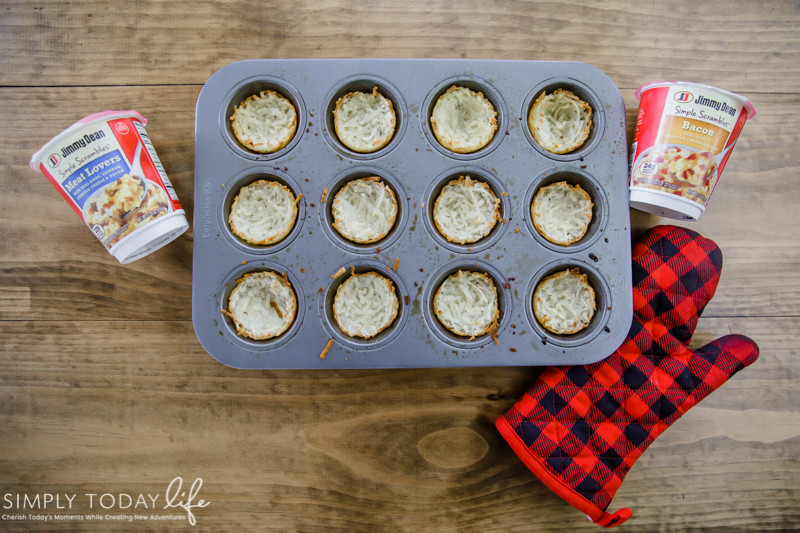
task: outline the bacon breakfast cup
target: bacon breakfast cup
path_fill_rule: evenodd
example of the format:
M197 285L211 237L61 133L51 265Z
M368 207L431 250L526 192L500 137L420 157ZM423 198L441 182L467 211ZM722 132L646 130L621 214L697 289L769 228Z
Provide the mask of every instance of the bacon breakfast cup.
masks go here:
M705 209L739 135L747 119L756 115L757 111L746 98L714 87L695 83L666 81L644 84L638 88L635 95L640 101L634 142L631 150L630 205L639 210L674 219L697 220Z
M153 252L179 237L189 226L183 210L145 129L146 119L135 111L106 111L85 117L59 134L33 155L30 164L32 169L41 171L71 206L110 253L123 264L132 262Z

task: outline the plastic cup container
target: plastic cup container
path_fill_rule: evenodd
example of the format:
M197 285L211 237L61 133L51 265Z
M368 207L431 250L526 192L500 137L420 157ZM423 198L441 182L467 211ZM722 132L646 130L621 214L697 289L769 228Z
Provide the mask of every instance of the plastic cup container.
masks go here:
M106 111L87 116L57 135L32 156L30 167L43 173L111 254L124 265L148 255L176 239L189 228L183 209L145 130L146 119L135 111Z
M630 206L639 210L673 219L696 220L705 210L735 144L747 119L756 115L757 111L748 99L730 92L697 83L664 81L644 84L637 89L635 95L640 101L634 142L631 147Z

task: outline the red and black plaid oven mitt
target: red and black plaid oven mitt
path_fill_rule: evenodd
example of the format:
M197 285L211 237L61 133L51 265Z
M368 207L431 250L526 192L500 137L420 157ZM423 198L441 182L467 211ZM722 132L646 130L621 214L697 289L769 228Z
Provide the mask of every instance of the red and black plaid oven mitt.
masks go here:
M695 351L688 350L688 346L702 312L716 290L722 266L722 253L715 243L690 230L671 226L659 226L647 231L633 248L633 285L634 317L630 331L623 345L607 359L591 365L550 367L511 409L497 421L496 426L515 452L538 478L563 499L586 514L593 522L606 527L618 526L633 515L628 508L611 514L605 512L628 471L651 443L683 414L719 387L733 375L756 360L759 353L757 345L747 337L736 335L724 336Z

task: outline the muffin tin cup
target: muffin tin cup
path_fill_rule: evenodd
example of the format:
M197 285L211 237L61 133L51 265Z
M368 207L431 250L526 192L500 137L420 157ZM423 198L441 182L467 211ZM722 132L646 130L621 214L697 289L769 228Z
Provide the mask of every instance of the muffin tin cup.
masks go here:
M241 188L260 180L264 180L277 182L288 187L296 198L303 193L298 184L287 174L278 170L266 170L260 167L251 167L231 179L221 190L220 208L217 212L219 216L219 225L221 231L234 247L244 252L256 254L268 254L277 252L289 245L301 233L306 214L305 205L305 195L300 199L297 205L298 211L292 230L281 240L273 244L264 245L252 244L233 233L230 227L229 218L232 205Z
M276 263L264 261L255 261L233 269L224 279L217 292L218 296L217 302L218 306L217 310L221 324L220 334L227 340L237 346L246 350L259 352L273 350L282 346L292 339L302 326L305 307L305 298L300 281L290 270ZM247 273L270 271L280 275L286 274L293 288L297 302L297 311L294 321L287 330L280 335L271 339L259 340L251 339L238 334L233 319L222 313L222 309L228 310L228 301L233 290L237 285L237 281Z
M443 266L433 274L425 285L422 299L425 319L431 331L442 341L450 346L462 349L468 349L479 348L493 342L494 338L488 334L484 334L471 340L467 337L458 335L448 330L438 319L433 307L434 298L436 293L446 279L460 270L488 274L495 285L497 292L499 314L497 336L499 337L508 324L513 311L512 296L509 283L497 269L485 262L474 260L458 260Z
M602 102L591 88L578 80L567 77L556 77L544 81L535 86L528 94L523 103L520 115L521 127L533 148L543 155L556 161L572 161L582 159L587 156L599 145L605 130L605 112ZM531 109L536 100L543 92L551 93L558 89L562 89L570 91L588 104L592 109L592 125L589 136L580 148L565 154L555 154L545 149L535 140L528 124L528 117Z
M404 190L396 178L386 171L377 167L365 166L359 166L341 173L334 177L326 186L328 191L324 202L320 203L319 210L320 222L326 234L332 242L345 251L358 254L375 254L379 249L384 250L393 244L401 235L404 229L408 218L407 197ZM398 211L394 224L387 234L381 239L373 243L357 243L348 239L340 233L333 225L332 205L336 195L345 185L351 181L377 175L394 193Z
M431 237L444 248L460 254L478 253L491 247L502 237L508 225L507 221L511 212L507 192L501 181L484 169L472 166L463 166L448 170L433 179L425 192L421 207L423 212L422 216L426 228ZM486 183L500 201L499 209L501 218L488 234L474 243L461 244L448 241L437 228L434 218L434 211L435 203L443 187L453 180L468 175L474 180Z
M535 273L528 286L526 293L526 312L529 323L537 334L546 342L562 347L576 347L584 345L590 342L602 332L608 321L612 309L611 290L603 274L592 266L584 262L571 259L563 259L545 265ZM561 335L550 332L541 325L536 318L533 309L533 295L540 282L545 278L553 274L577 267L581 274L586 274L588 282L595 292L596 308L595 314L586 328L574 334Z
M598 181L588 173L580 169L571 167L563 167L549 170L540 175L532 182L525 195L523 206L525 223L529 232L539 244L557 253L575 253L591 247L604 233L608 219L608 203L605 191ZM550 242L535 228L531 210L535 196L541 188L564 180L570 185L579 185L591 198L594 205L592 209L592 219L584 236L578 241L572 244L564 246Z
M221 134L229 148L238 155L244 158L257 161L268 161L282 157L292 150L300 141L305 131L308 118L307 110L300 94L293 86L284 80L270 76L254 76L240 82L233 87L223 100L223 104L220 110L219 123ZM230 119L233 115L236 107L247 98L266 90L272 90L289 100L295 109L297 122L295 134L286 146L272 153L260 153L244 147L235 136Z
M422 130L429 143L438 151L448 157L458 160L466 161L478 159L485 157L497 148L505 137L505 132L508 128L508 112L504 101L499 92L486 81L476 76L464 75L448 78L441 82L430 91L423 102L420 117L422 121ZM440 143L433 132L430 120L435 106L439 98L453 85L467 88L475 92L483 93L484 97L490 101L497 113L496 118L497 128L491 141L484 147L474 152L468 153L460 153L449 150Z
M325 110L322 126L323 137L334 150L348 159L360 161L366 161L378 158L388 154L402 141L408 121L408 109L400 92L389 82L379 77L368 75L358 75L346 79L337 84L327 95L322 106ZM395 114L396 122L394 134L387 145L373 152L365 153L354 151L345 146L339 139L335 129L333 112L339 99L350 92L364 92L371 93L376 86L380 94L391 101Z
M319 298L319 313L325 330L338 342L353 349L362 351L378 349L387 345L397 338L401 333L408 319L409 313L408 302L410 298L402 279L389 266L377 261L365 259L351 262L340 267L345 269L344 273L334 278L337 271L331 273L329 277L331 281L324 289ZM398 298L399 306L397 315L388 327L379 332L376 336L366 339L350 336L343 332L336 321L333 309L337 289L352 275L351 266L355 274L363 274L369 272L374 272L391 280L395 287L395 294Z
M587 64L567 62L419 59L272 59L239 61L218 69L201 90L196 107L192 311L193 327L203 347L220 362L234 368L289 369L422 368L590 364L609 355L623 342L632 318L630 220L624 103L620 92L609 77ZM587 87L594 99L596 128L586 148L560 159L535 149L525 123L510 115L528 106L539 87ZM298 299L298 316L289 330L275 339L257 342L237 335L231 320L220 312L236 282L244 273L257 270L287 272ZM587 273L602 301L589 328L574 336L558 336L544 331L532 317L532 278L541 279L552 264L564 269L574 265ZM487 334L471 339L448 332L432 311L433 296L444 279L460 268L488 273L497 287L499 305L498 344ZM259 179L278 181L302 196L294 228L286 238L273 245L251 245L234 236L227 225L230 207L241 186ZM473 154L456 154L442 147L430 131L429 116L437 97L454 84L483 92L498 111L499 128L489 145ZM490 185L501 202L502 221L477 243L448 243L433 224L433 207L443 184L464 174ZM360 272L372 270L392 280L401 309L390 327L369 340L345 336L331 314L336 289L350 274L350 265ZM242 148L228 129L228 112L243 99L265 88L274 88L297 103L299 126L291 145L274 154L259 155ZM337 192L350 180L376 175L394 190L399 215L388 235L376 243L361 244L347 240L332 225L332 205ZM393 101L399 124L389 145L371 154L358 154L341 147L331 125L336 99L352 90L371 91L374 86ZM543 239L530 222L531 201L538 187L562 179L586 189L596 206L593 221L586 236L573 246L561 247ZM336 278L330 277L344 266L345 272Z

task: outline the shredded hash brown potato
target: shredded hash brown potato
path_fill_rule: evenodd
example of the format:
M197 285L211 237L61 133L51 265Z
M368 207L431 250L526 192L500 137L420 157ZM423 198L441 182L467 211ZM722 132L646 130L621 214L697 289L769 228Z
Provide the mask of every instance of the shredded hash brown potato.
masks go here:
M531 211L531 218L537 231L550 242L565 246L572 244L581 240L586 233L593 216L593 204L590 195L578 185L570 185L565 181L556 183L540 188L532 202Z
M269 271L247 273L239 279L229 298L227 315L233 319L238 334L257 340L262 340L275 337L288 330L295 318L297 310L297 302L295 293L290 283L285 277Z
M333 304L334 317L341 330L349 336L369 339L391 325L398 313L399 307L399 301L395 292L395 287L391 280L375 272L368 272L363 274L354 274L349 277L338 287Z
M533 299L534 314L537 320L544 328L553 333L560 334L575 334L588 326L592 319L596 310L595 292L589 283L586 274L581 274L579 268L573 268L548 276L538 284L534 292Z
M486 146L492 139L497 129L497 113L489 100L485 98L481 92L475 92L465 87L459 87L454 85L439 97L434 107L430 120L433 132L440 144L451 151L459 153L472 153Z
M387 145L394 134L396 123L395 112L391 101L378 92L378 88L374 87L372 93L358 92L350 92L339 99L334 110L334 125L336 134L339 139L347 148L360 153L371 153Z
M267 245L276 243L284 239L290 232L294 226L298 211L297 202L291 190L279 182L264 180L259 180L241 188L232 204L229 218L229 222L232 232L251 244Z
M500 218L500 199L496 197L489 185L483 182L473 180L468 176L463 176L451 181L443 187L434 204L433 216L436 227L439 231L448 241L461 244L474 243L490 233Z
M549 95L544 92L538 97L531 109L528 118L529 129L537 143L549 152L557 154L564 154L575 150L582 146L588 137L592 126L592 110L589 105L571 92L563 89L558 89Z
M297 117L295 108L289 101L277 92L270 90L265 90L259 94L248 97L238 107L234 107L234 114L230 118L235 136L242 145L256 152L263 153L272 153L286 146L295 135L297 124Z
M379 241L387 235L394 225L398 212L398 205L393 191L376 176L351 181L341 188L334 197L332 206L333 226L342 236L354 242L364 244Z
M496 332L499 313L496 287L489 275L483 272L475 272L459 270L447 278L438 289L434 297L433 308L436 315L441 324L450 331L460 336L468 337L472 339L483 334Z

